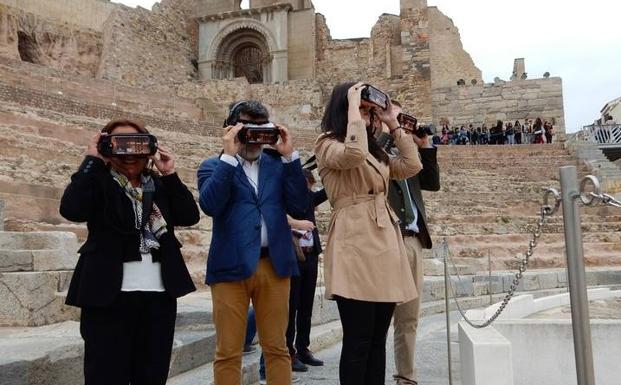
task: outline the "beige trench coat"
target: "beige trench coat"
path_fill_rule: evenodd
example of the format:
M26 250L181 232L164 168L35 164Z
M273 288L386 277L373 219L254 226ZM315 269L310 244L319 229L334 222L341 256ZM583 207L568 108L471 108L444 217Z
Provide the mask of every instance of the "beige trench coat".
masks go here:
M390 158L390 166L376 160L368 151L368 142L364 120L349 122L344 143L323 135L318 138L315 147L319 174L334 210L330 225L326 248L324 252L324 273L327 297L331 299L335 295L347 298L366 301L402 303L416 298L418 294L407 258L396 215L390 207L386 197L389 179L405 179L418 173L422 168L417 147L410 136L399 130L394 141L400 152L399 156Z

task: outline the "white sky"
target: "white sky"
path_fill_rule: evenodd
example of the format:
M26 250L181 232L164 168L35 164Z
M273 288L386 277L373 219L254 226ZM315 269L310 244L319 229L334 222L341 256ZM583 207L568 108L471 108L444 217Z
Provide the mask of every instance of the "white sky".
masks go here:
M490 82L497 76L508 81L512 71L514 58L522 57L526 58L526 68L530 78L540 78L546 71L563 78L566 125L568 132L574 131L600 117L599 111L605 103L621 95L621 27L619 21L621 10L621 0L591 0L587 1L563 0L428 0L428 5L435 6L452 19L459 29L464 46L482 72L486 82ZM316 11L325 15L333 38L368 37L372 27L382 13L399 14L399 0L313 0ZM155 0L115 0L130 6L140 5L150 10Z

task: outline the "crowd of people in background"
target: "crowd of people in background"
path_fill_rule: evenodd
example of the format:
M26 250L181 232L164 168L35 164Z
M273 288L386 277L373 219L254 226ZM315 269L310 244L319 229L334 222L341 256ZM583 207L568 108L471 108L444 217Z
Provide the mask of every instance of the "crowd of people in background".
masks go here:
M489 128L485 123L475 128L473 124L465 125L449 127L446 123L440 132L436 132L433 137L433 143L436 145L444 144L445 145L494 145L539 144L552 143L554 132L553 123L537 118L534 122L530 119L525 119L522 123L519 119L514 122L505 122L498 120L496 124Z

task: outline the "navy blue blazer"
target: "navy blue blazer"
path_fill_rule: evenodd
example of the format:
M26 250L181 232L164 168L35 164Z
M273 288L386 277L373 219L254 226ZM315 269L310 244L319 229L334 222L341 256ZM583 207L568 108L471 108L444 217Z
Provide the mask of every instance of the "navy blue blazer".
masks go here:
M259 174L258 195L248 180L241 165L234 167L216 157L205 160L197 172L200 208L213 219L212 238L207 263L206 284L244 280L254 274L260 257L261 241L261 216L263 216L267 229L270 259L277 274L282 277L294 276L299 274L297 261L292 244L291 231L285 214L301 217L309 203L306 184L299 159L289 163L283 163L280 156L269 150L264 151L259 162Z

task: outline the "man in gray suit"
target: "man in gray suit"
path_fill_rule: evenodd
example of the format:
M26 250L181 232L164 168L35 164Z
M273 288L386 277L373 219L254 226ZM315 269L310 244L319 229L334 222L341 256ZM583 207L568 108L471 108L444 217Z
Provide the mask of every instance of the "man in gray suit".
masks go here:
M437 161L437 148L431 144L427 134L423 133L422 137L411 135L419 148L419 152L423 166L423 170L415 176L402 181L391 180L388 195L388 199L393 209L399 217L401 229L410 265L419 294L415 300L398 305L394 313L394 338L396 373L394 377L398 385L417 385L416 366L415 359L416 335L423 289L423 271L422 248L431 249L432 243L428 228L425 207L421 190L438 191L440 187L439 167ZM398 103L394 101L392 103L400 107Z

